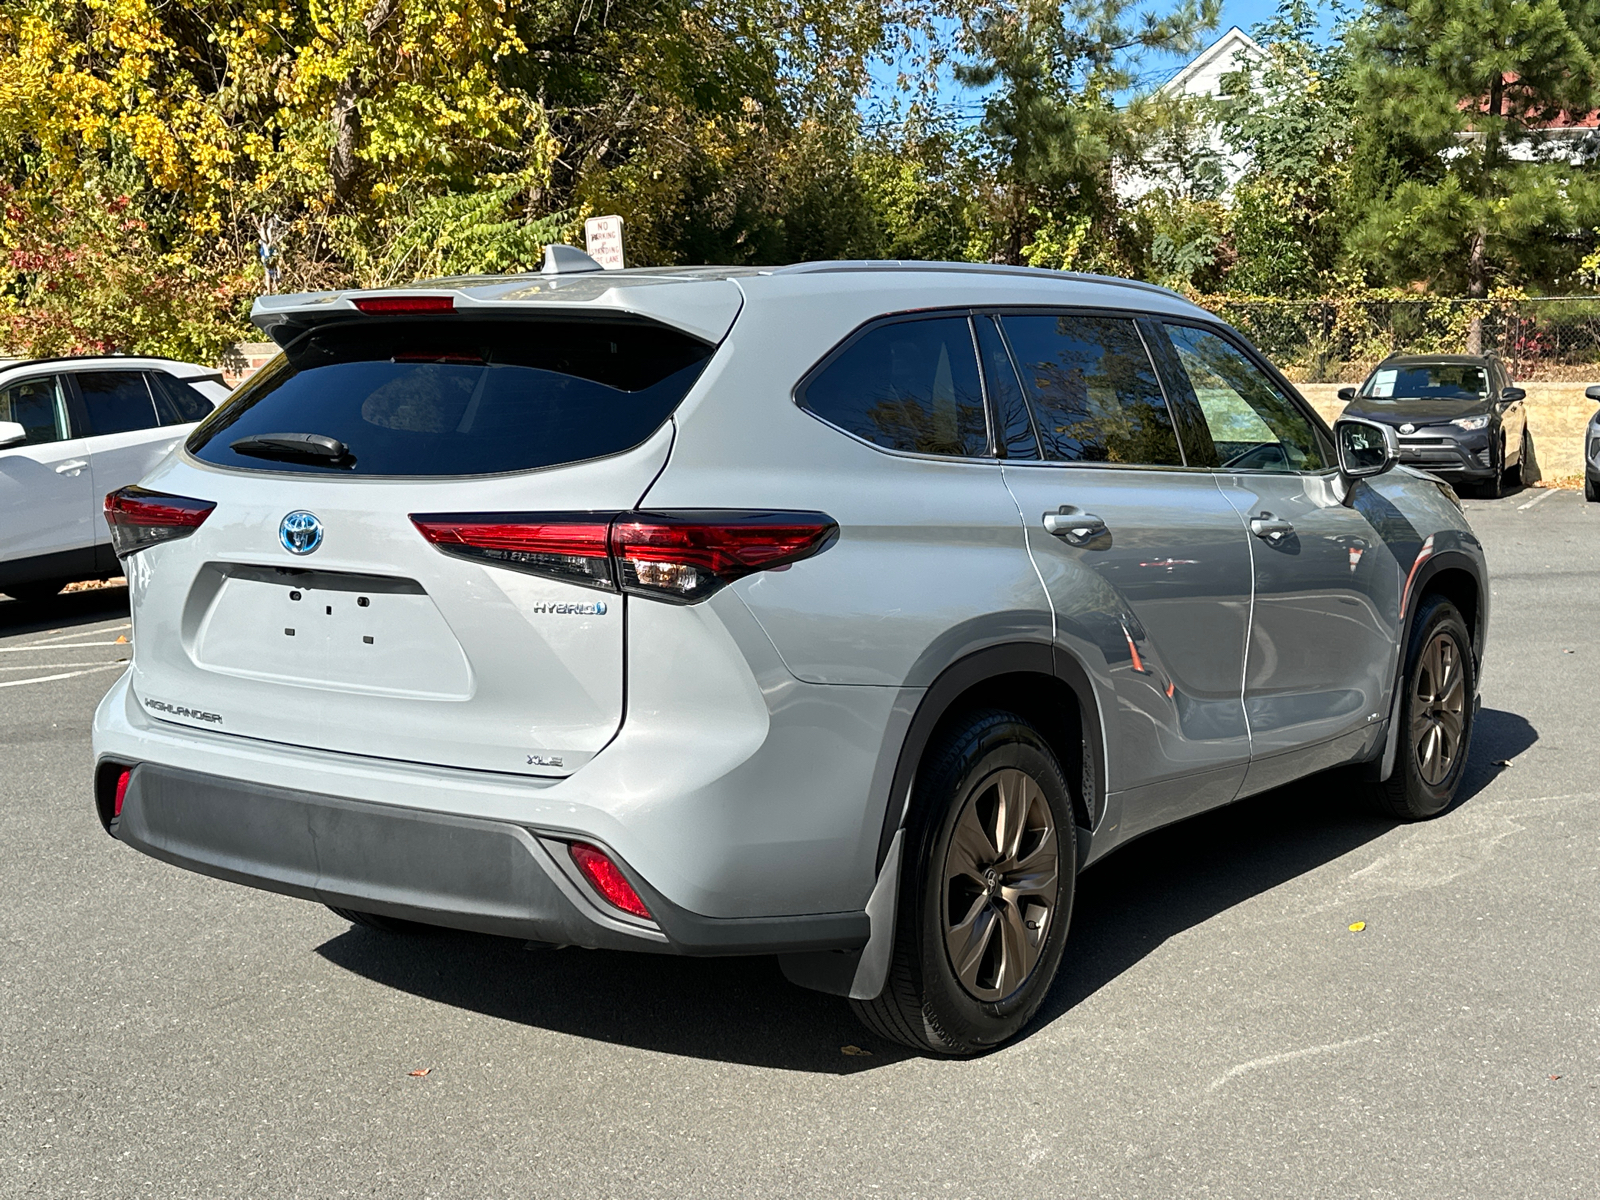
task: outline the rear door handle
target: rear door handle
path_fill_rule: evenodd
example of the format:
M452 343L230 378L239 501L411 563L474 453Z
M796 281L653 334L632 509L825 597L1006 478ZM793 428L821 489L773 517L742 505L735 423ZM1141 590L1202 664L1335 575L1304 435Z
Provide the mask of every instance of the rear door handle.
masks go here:
M1043 514L1043 524L1046 531L1072 545L1081 547L1109 534L1109 528L1103 519L1093 514L1081 512L1069 506L1064 506L1057 512Z
M1294 526L1287 520L1275 517L1269 512L1262 512L1259 516L1251 518L1249 524L1250 531L1253 535L1264 539L1272 544L1277 544L1286 537L1294 533Z
M90 464L85 460L69 460L59 464L54 467L55 472L59 474L68 474L75 475Z

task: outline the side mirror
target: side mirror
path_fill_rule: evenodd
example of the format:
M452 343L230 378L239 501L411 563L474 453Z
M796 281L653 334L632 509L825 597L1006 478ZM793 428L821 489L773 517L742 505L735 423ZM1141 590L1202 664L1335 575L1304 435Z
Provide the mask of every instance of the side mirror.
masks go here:
M1502 390L1500 400L1507 402L1517 402L1526 399L1526 391L1521 388L1513 386L1508 386Z
M1399 460L1399 447L1398 436L1392 427L1373 422L1352 418L1337 421L1333 428L1341 473L1349 480L1379 475L1391 469Z
M27 438L27 432L24 426L19 423L10 421L0 421L0 448L8 447L26 442Z
M1337 393L1337 399L1348 402L1355 398L1357 389L1354 387L1347 386L1339 389Z
M1585 390L1585 397L1590 400L1600 402L1600 384L1592 385Z

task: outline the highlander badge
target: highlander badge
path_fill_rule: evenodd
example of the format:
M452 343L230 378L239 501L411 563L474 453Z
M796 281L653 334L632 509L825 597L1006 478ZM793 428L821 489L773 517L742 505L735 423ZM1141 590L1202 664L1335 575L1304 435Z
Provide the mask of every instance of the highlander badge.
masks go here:
M279 536L283 547L296 555L305 555L317 550L323 539L323 528L319 519L309 511L297 510L286 515L280 523Z

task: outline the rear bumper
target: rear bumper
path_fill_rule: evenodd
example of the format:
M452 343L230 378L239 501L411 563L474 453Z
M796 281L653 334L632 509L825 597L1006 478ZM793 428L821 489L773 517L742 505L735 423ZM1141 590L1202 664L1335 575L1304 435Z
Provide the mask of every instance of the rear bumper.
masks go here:
M566 944L696 955L783 953L859 948L867 941L870 926L865 912L740 919L708 918L675 907L629 868L624 868L656 920L647 922L608 909L570 865L566 839L515 823L352 800L145 763L132 771L121 815L110 825L112 835L157 859L217 878L347 908L484 933Z

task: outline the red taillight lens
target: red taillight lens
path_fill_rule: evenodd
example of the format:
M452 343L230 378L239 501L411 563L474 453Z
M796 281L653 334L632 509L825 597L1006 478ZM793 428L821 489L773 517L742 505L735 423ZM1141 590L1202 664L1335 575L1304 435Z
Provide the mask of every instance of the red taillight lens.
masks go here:
M375 315L400 315L441 314L454 312L454 298L449 295L392 295L354 298L352 302L360 312Z
M411 519L426 539L448 554L575 583L683 603L695 603L742 576L800 561L825 549L837 533L837 524L823 513L729 510L640 513L556 513L412 514Z
M114 550L119 559L158 543L188 536L204 522L216 506L215 502L153 492L134 485L108 494L104 502L104 513L109 526Z
M477 514L411 514L411 520L425 538L447 554L594 587L616 590L608 550L608 535L614 514L481 513Z
M113 817L120 817L131 778L131 768L126 768L121 771L117 779L114 794L112 813Z
M647 907L613 861L599 848L586 843L571 843L570 850L573 859L585 877L604 899L623 911L640 918L653 919Z
M835 521L821 513L721 511L626 514L614 524L611 540L623 590L663 599L694 602L745 575L797 562L822 550L838 530Z

